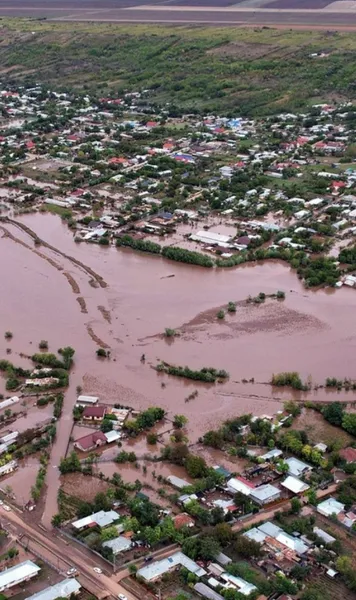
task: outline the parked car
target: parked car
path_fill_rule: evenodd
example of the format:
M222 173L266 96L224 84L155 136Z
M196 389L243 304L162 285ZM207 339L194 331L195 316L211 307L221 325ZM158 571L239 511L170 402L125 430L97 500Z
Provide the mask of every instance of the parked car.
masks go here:
M102 574L102 569L98 567L94 567L93 569L96 573L101 574Z
M8 512L12 511L11 510L11 506L10 508L8 505L3 505L4 510Z
M121 600L127 600L127 597L125 595L120 593L118 596L118 599Z
M77 569L73 567L71 567L66 573L68 577L73 576L75 576L77 573Z

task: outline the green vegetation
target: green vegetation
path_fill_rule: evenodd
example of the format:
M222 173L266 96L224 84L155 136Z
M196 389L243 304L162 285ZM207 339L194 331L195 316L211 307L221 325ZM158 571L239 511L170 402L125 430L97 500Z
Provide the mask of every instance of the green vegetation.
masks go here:
M307 389L305 385L302 381L298 372L284 372L284 373L274 374L272 376L271 385L280 387L287 386L291 387L297 390L303 390Z
M41 340L39 343L39 349L44 350L48 350L49 345L47 340Z
M3 19L3 40L2 63L5 69L11 67L11 81L44 81L49 84L61 82L63 88L75 81L95 90L112 86L119 93L123 90L136 91L139 85L154 91L153 101L164 105L168 101L174 103L170 112L177 114L183 109L187 112L204 111L217 114L228 113L239 115L261 115L284 111L293 112L304 107L315 99L315 93L325 101L333 100L335 93L345 98L352 94L350 82L356 79L355 54L355 43L352 32L329 34L323 31L313 31L313 36L307 31L273 30L273 37L269 28L217 28L180 26L178 30L170 27L149 25L122 25L99 23L54 23L43 21ZM310 53L324 51L327 46L328 55L319 60L310 58ZM64 34L67 43L60 43ZM119 84L117 80L118 67L120 72ZM34 75L29 75L31 69L35 69Z
M136 419L126 421L124 425L125 430L132 436L136 436L142 431L152 428L156 422L160 421L165 417L165 412L162 408L158 407L151 407L146 410L140 413Z
M137 459L136 454L132 452L121 451L116 457L114 460L117 463L123 463L127 462L136 463Z
M164 247L162 250L162 256L171 260L201 266L210 268L214 266L214 261L209 257L201 253L177 247Z
M68 457L66 458L62 458L60 462L59 469L61 473L62 474L79 471L81 471L81 464L79 459L75 451L72 451Z
M116 241L116 247L125 246L130 247L137 250L154 254L161 254L161 247L159 244L152 242L148 240L136 239L126 234L125 235L118 237Z
M5 334L5 339L7 340L11 340L13 336L13 333L10 331L6 331Z
M228 379L229 375L225 370L218 370L214 368L207 368L205 367L200 370L193 370L188 367L184 367L169 365L162 362L157 365L156 370L160 372L164 372L170 375L181 377L198 381L202 381L208 383L214 383L218 380Z
M170 338L174 337L178 335L175 329L170 328L166 328L164 333L165 337Z
M222 320L224 320L225 316L225 314L224 310L220 309L217 314L217 319Z
M33 500L36 502L39 500L41 493L42 489L44 485L47 469L47 461L43 461L45 462L45 464L41 466L36 477L36 481L34 486L32 486L31 491L31 495Z
M231 301L228 304L228 305L227 309L229 313L235 313L236 311L236 303Z

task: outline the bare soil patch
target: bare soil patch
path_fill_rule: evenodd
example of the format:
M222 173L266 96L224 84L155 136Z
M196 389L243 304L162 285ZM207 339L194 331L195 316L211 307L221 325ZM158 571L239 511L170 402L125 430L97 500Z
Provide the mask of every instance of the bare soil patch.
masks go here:
M62 483L62 488L65 493L85 501L92 502L97 494L100 492L106 493L110 486L107 482L101 480L95 477L79 474L81 473L71 473L61 477Z

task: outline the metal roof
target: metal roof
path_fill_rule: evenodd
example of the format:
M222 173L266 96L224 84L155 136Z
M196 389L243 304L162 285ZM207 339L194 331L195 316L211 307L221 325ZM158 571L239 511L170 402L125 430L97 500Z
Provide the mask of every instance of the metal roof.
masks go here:
M92 523L95 523L101 527L104 527L112 524L115 520L119 519L119 515L113 510L108 511L104 511L102 510L98 512L78 520L72 523L72 526L77 529L80 529L84 527L88 526Z
M317 527L314 527L313 529L313 533L316 535L326 543L328 544L336 541L336 538L335 538L323 530Z
M256 528L252 528L252 529L243 534L243 535L249 539L262 544L267 536L268 535L260 530L261 529Z
M103 547L107 547L111 549L114 555L129 550L131 547L131 541L123 536L118 537L103 543Z
M165 573L178 566L183 566L191 572L200 577L208 573L196 563L181 552L176 552L171 556L143 567L137 571L137 575L144 578L147 581L152 581L160 577Z
M30 560L27 560L15 566L5 570L0 573L0 591L16 585L17 584L29 578L33 577L40 571L40 567Z
M171 475L167 477L167 480L175 487L179 489L182 489L191 485L190 483L176 476L172 475Z
M194 590L199 594L205 598L209 600L224 600L222 596L218 593L203 583L199 582L194 585Z
M339 502L335 499L334 498L330 498L318 504L317 509L318 512L326 516L331 516L332 514L336 514L336 515L343 511L345 507L345 505Z
M250 496L254 499L263 503L270 501L272 501L275 497L280 495L281 491L276 487L270 484L265 484L251 491Z
M303 492L309 489L310 486L302 481L296 477L292 476L288 476L283 483L282 481L281 485L295 494L298 494Z
M294 457L291 457L285 460L285 462L289 468L289 474L298 477L305 471L311 470L312 467L306 463L305 463Z
M81 586L78 581L74 578L68 578L52 586L48 587L41 591L33 595L26 598L25 600L55 600L60 597L67 598L73 593L76 594L80 590Z

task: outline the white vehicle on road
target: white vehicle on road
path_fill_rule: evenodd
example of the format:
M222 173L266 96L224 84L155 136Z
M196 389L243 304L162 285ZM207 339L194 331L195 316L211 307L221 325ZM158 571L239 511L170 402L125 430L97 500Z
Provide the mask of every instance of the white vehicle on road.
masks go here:
M77 569L73 567L69 569L66 573L68 577L73 576L77 574Z
M118 599L121 600L127 600L127 597L125 595L120 593L118 596Z
M11 510L11 507L7 505L3 505L4 510L8 512L12 511Z
M102 569L98 567L95 567L93 568L94 572L95 572L99 574L102 574Z

